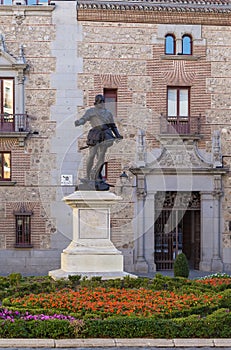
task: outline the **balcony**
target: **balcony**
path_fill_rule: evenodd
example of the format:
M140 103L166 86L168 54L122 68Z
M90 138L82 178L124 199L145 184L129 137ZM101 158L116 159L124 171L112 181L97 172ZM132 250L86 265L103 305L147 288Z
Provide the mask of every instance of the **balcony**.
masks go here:
M199 135L201 131L201 123L202 123L201 119L202 119L201 115L197 116L183 117L173 117L163 116L163 114L161 114L160 119L160 135Z
M26 114L0 114L0 138L18 138L19 144L19 146L24 146L24 142L30 132L29 130L28 115Z
M0 134L3 132L9 133L20 132L28 132L28 115L26 114L0 114Z

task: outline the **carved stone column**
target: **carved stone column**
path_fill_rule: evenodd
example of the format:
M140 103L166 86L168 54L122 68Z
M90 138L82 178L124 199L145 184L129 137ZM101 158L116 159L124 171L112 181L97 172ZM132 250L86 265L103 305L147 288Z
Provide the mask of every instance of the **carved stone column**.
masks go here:
M213 196L212 192L201 192L201 248L200 270L205 271L211 271L211 264L213 253L213 242L214 230L213 213L214 215L213 208Z
M215 175L214 178L214 182L213 203L213 248L212 267L212 271L216 271L221 272L223 271L223 265L220 254L221 243L220 222L220 201L222 193L221 187L221 175Z
M25 113L24 106L25 105L24 100L24 81L25 77L24 76L23 71L19 71L17 75L18 92L17 101L17 113L22 114L24 114Z
M201 253L200 270L207 271L214 271L219 272L223 271L223 265L220 254L220 199L222 192L218 190L211 192L201 192ZM217 180L216 175L214 181L215 183Z

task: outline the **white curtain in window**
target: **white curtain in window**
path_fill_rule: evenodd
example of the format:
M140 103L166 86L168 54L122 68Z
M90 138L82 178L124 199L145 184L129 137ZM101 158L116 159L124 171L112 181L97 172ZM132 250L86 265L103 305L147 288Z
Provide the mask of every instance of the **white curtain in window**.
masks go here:
M179 104L179 116L184 117L188 117L188 89L180 89Z
M13 79L4 79L2 80L3 90L3 113L9 114L13 114Z
M177 90L175 89L168 89L168 115L169 117L173 117L177 116Z

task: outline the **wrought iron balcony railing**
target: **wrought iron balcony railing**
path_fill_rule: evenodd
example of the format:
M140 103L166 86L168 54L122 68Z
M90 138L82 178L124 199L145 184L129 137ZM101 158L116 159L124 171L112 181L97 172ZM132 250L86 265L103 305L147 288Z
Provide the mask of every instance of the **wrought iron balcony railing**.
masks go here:
M0 0L0 5L29 5L27 6L34 5L50 5L52 0Z
M173 117L163 116L163 114L161 114L160 119L160 134L181 134L186 135L195 134L199 135L201 131L201 115L197 116L183 117Z
M12 133L17 132L28 132L29 128L28 127L28 115L26 114L0 114L0 135L2 131L3 132L8 132Z

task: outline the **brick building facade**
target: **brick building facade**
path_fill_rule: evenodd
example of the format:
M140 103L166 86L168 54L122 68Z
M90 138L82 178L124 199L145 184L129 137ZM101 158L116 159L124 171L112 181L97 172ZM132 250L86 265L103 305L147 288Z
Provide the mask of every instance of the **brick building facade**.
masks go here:
M125 270L131 272L150 272L172 268L175 257L181 251L185 252L192 268L208 271L231 271L230 208L230 179L229 175L230 157L230 107L231 7L228 1L186 2L164 0L144 1L57 1L39 4L5 4L0 5L1 22L0 27L1 40L0 53L1 110L0 149L1 156L0 207L0 250L1 274L17 271L28 274L45 274L50 270L60 267L60 252L67 246L72 234L71 212L61 199L74 191L79 177L83 176L87 150L78 150L84 143L89 126L74 129L74 120L80 117L86 109L93 105L95 94L105 94L107 107L113 111L118 128L124 137L122 141L113 145L107 155L107 179L116 186L111 189L124 198L112 211L111 224L111 234L113 242L124 254ZM128 176L123 184L120 179L123 170Z

